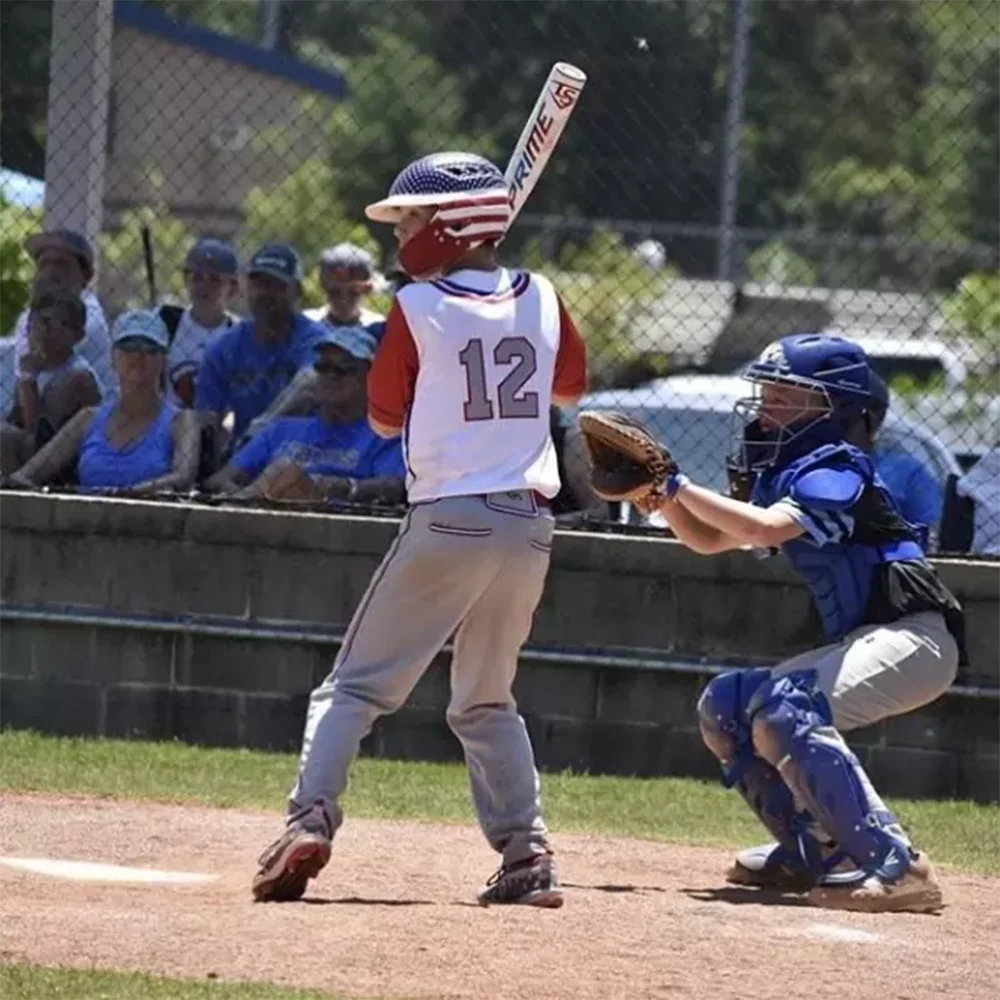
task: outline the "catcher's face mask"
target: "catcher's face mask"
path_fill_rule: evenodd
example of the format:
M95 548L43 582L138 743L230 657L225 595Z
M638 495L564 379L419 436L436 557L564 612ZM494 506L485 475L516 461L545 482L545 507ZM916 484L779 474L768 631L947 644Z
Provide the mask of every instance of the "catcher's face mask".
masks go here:
M755 472L774 465L793 444L800 442L832 415L833 407L827 390L816 381L792 376L768 376L755 374L752 379L752 396L735 402L734 411L734 436L736 440L734 451L738 466L746 471Z

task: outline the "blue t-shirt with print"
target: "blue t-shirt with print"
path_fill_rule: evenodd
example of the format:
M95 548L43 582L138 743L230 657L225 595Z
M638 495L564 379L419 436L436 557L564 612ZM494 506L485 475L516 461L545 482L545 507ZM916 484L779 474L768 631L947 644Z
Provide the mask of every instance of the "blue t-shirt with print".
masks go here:
M372 431L366 420L346 425L327 424L320 416L279 418L270 422L233 456L231 464L253 478L258 477L273 460L284 458L299 463L309 475L337 476L364 479L387 477L406 477L400 438L382 439Z
M265 411L301 368L313 363L315 356L315 344L324 337L323 327L301 314L296 314L291 334L283 343L272 345L260 344L253 335L254 320L249 319L217 335L208 344L196 382L195 409L223 414L232 411L234 415L233 440L238 441L252 420Z
M943 508L943 487L916 457L900 449L882 451L876 446L872 456L879 475L892 494L904 518L910 523L931 528L936 526L941 517Z

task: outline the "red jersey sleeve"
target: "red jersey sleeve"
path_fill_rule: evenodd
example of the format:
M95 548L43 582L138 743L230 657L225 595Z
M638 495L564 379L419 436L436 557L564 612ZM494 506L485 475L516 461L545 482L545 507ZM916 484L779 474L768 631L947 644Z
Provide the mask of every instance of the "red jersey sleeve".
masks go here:
M585 342L560 298L559 302L560 342L556 358L553 385L553 395L577 398L585 392L587 387L587 354Z
M394 301L386 320L385 334L368 374L367 384L369 417L382 425L392 428L402 427L412 401L418 369L418 358L415 343L404 314L398 302Z

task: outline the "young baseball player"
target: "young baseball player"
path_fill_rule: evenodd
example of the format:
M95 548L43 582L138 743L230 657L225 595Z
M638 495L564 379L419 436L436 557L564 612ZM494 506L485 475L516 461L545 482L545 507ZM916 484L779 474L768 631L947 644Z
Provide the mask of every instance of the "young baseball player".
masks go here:
M257 900L295 900L330 858L332 838L343 820L339 802L360 743L378 716L398 710L445 642L454 634L451 698L446 720L464 748L475 808L486 839L503 858L500 869L479 894L479 902L559 907L563 901L541 808L532 747L511 693L520 647L527 638L549 564L554 522L548 507L560 486L549 422L549 404L572 405L586 389L586 360L584 342L547 279L501 267L495 247L507 228L509 210L503 174L489 161L465 153L441 153L417 160L399 174L385 199L366 208L369 218L394 225L401 265L415 281L400 290L387 318L384 338L369 375L369 421L384 438L403 434L410 508L397 536L356 611L330 676L311 695L298 777L291 795L285 833L262 855L252 891Z
M739 854L728 878L738 884L810 890L810 902L824 907L876 911L934 911L942 906L942 894L926 857L917 852L840 734L932 702L951 684L963 655L963 611L924 556L915 528L904 520L869 456L855 443L871 405L868 358L857 344L837 336L806 334L787 337L773 344L744 372L756 394L735 407L743 425L735 465L754 478L749 504L696 485L678 472L668 478L665 497L653 502L682 542L703 555L739 548L782 549L810 588L828 643L770 669L733 670L715 677L703 692L698 707L703 739L722 764L724 784L737 788L778 843Z

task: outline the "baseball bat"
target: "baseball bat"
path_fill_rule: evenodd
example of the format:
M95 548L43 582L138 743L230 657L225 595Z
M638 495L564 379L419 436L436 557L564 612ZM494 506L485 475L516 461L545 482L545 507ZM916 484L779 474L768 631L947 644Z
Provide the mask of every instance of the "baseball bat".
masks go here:
M553 66L511 155L505 173L511 212L510 225L514 221L535 186L577 103L587 78L583 71L569 63L557 62Z
M141 231L144 255L149 309L155 308L157 301L154 258L149 224L143 224Z

